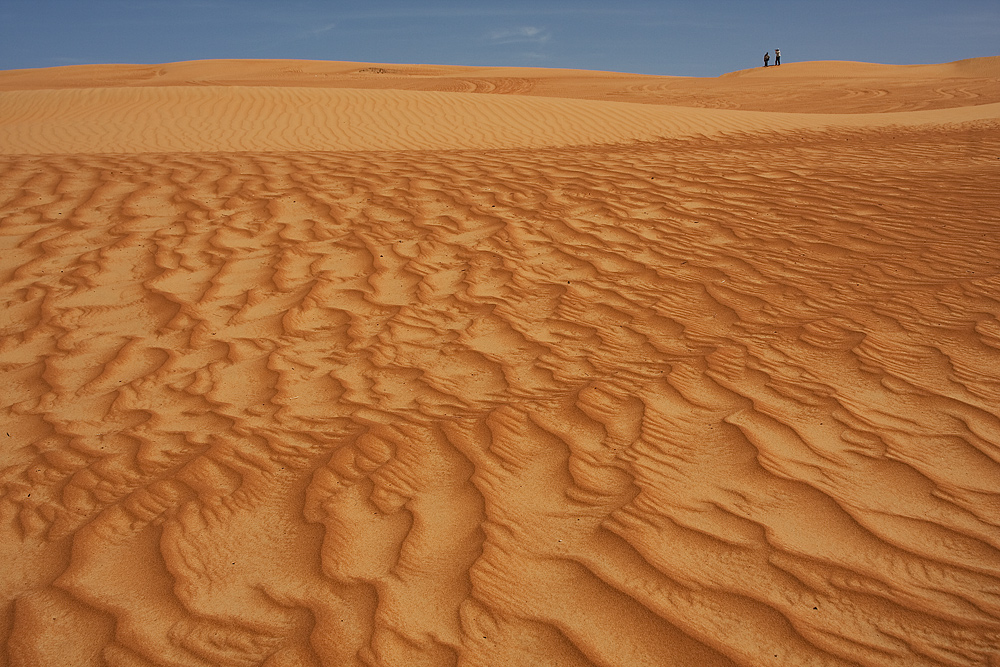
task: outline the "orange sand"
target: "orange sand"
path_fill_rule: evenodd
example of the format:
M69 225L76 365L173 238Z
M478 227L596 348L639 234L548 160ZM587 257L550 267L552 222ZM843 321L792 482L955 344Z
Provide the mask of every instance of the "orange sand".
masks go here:
M704 79L571 71L276 61L228 61L0 71L0 666L641 665L1000 666L1000 57L938 65L795 63Z

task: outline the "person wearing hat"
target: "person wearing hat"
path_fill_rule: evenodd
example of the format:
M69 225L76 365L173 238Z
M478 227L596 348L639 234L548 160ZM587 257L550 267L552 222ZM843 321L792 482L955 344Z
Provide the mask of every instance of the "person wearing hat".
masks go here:
M775 66L779 66L780 64L780 51L779 49L775 49Z

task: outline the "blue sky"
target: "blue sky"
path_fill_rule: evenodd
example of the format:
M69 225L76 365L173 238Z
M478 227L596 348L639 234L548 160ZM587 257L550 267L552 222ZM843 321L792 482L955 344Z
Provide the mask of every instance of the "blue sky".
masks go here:
M712 76L758 65L764 51L781 48L784 60L852 60L901 64L944 62L978 56L1000 55L1000 0L853 0L818 2L811 0L692 0L688 2L637 0L511 0L495 4L454 0L285 0L0 0L0 69L111 62L154 63L213 58L287 58L373 62L560 67L657 74Z

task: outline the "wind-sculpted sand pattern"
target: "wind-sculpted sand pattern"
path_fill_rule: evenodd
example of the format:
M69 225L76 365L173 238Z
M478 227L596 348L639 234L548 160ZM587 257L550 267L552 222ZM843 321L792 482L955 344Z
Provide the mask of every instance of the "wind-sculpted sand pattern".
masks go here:
M955 665L1000 666L1000 240L997 233L998 134L926 132L894 136L857 132L590 148L499 151L19 156L0 161L2 432L2 566L6 665Z

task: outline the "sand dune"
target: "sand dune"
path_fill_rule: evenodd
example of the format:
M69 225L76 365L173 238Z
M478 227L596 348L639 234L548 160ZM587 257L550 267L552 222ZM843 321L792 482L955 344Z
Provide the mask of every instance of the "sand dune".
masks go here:
M0 144L7 154L123 153L198 151L212 152L329 150L350 151L536 148L575 145L613 144L761 132L823 131L850 128L906 128L990 121L1000 118L1000 103L937 110L876 114L801 114L722 110L582 100L389 90L227 87L215 86L14 91L3 93L5 122L0 128Z
M273 84L261 75L286 63L177 63L159 77L216 78L212 85L137 85L137 68L97 68L0 76L0 439L1 665L580 665L734 665L999 666L1000 655L1000 105L967 96L883 114L812 103L812 114L746 111L608 101L536 94ZM526 72L538 88L568 89L598 73ZM875 75L901 91L910 70L860 66L841 91ZM921 80L992 71L983 63L925 66ZM378 78L358 63L333 64L348 76ZM803 66L781 74L821 88Z
M945 64L904 66L849 62L790 62L778 67L756 67L713 78L637 75L633 74L559 69L382 64L287 60L267 61L200 61L154 65L94 65L0 72L0 91L104 87L225 86L336 88L481 93L583 99L663 105L801 113L863 113L940 109L1000 102L1000 56L965 60Z

